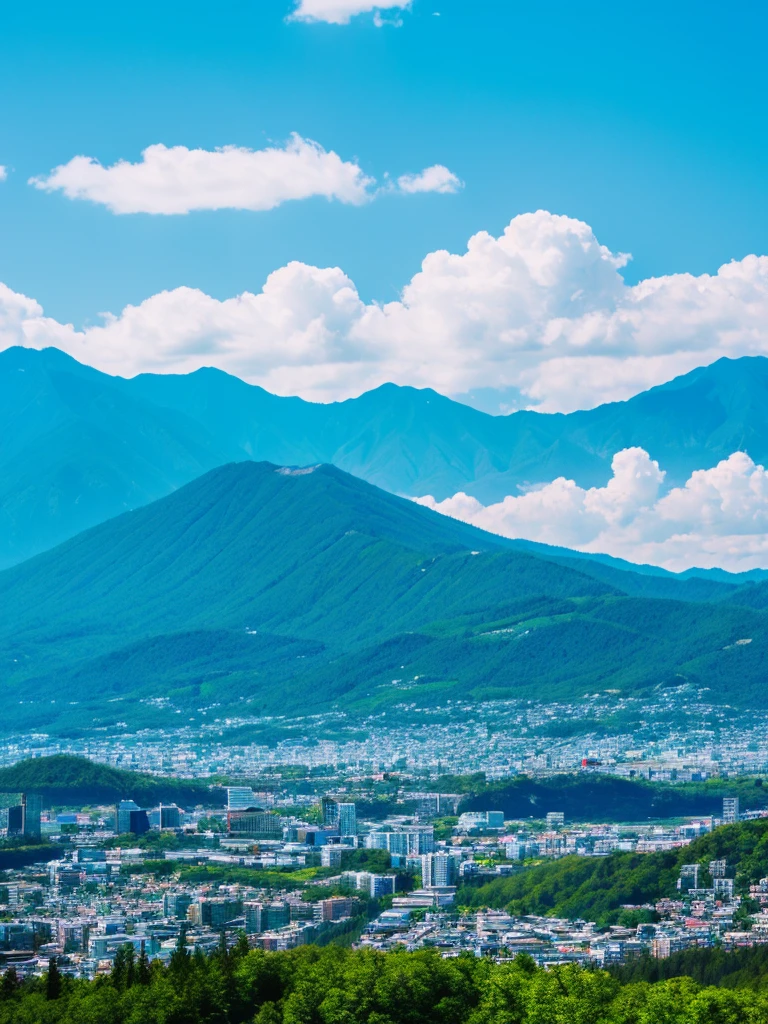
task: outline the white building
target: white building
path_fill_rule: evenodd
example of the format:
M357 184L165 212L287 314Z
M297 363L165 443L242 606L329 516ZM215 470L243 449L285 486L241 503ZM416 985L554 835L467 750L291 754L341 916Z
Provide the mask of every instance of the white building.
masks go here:
M227 810L245 810L257 806L253 789L249 787L226 787L227 797Z
M440 888L454 886L456 877L456 862L453 857L445 854L432 853L422 856L422 882L425 889Z

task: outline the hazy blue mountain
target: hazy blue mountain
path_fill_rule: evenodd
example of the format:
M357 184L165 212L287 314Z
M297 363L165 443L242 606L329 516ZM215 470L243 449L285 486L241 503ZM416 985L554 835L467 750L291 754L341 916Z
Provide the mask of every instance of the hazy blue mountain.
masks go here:
M189 717L227 712L310 713L341 707L351 713L387 709L393 714L447 699L543 698L568 700L601 690L648 691L660 686L708 686L734 702L765 703L763 658L768 647L768 615L734 603L700 600L701 580L679 581L599 565L603 580L581 571L580 559L567 564L521 551L515 545L390 494L329 465L297 472L265 463L244 462L217 468L164 498L92 528L56 548L0 573L0 681L5 727L81 729L91 724L113 728L118 720L159 725L177 711ZM731 597L734 586L714 583L706 596ZM699 601L659 599L688 592ZM648 585L654 596L639 596Z
M218 464L247 458L287 465L333 464L395 494L449 496L462 489L486 503L517 493L521 487L566 475L586 487L607 482L613 453L630 445L642 445L667 471L669 484L682 482L695 468L706 468L743 447L758 461L768 459L768 359L760 357L721 361L626 401L568 415L547 415L525 411L494 417L430 391L387 384L356 399L325 405L278 397L215 369L205 369L186 375L141 375L128 381L99 373L52 349L41 352L16 348L0 354L0 567L13 564L116 514L163 496Z
M411 495L430 493L441 499L464 489L486 503L517 493L520 486L550 481L563 474L583 486L602 485L609 479L611 458L622 448L641 445L666 469L668 484L683 483L694 469L709 468L738 450L747 450L756 461L768 461L768 358L747 357L736 360L722 359L630 399L567 415L521 411L505 416L491 416L427 390L385 385L354 399L325 406L277 397L215 370L203 370L184 376L142 375L123 384L128 391L197 419L223 443L237 443L250 457L289 464L328 462L393 492Z
M114 379L84 366L53 348L44 352L15 348L0 353L0 567L22 560L122 511L150 502L215 466L238 456L239 451L211 438L199 423L179 413L146 402L112 385Z

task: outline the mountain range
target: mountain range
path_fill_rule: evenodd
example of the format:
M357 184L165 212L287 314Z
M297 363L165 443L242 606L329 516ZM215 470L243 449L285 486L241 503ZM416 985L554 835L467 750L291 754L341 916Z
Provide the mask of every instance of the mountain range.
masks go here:
M746 449L757 462L768 460L768 359L761 357L721 360L626 401L566 415L524 411L494 417L430 391L388 384L351 400L324 405L274 395L212 368L181 376L144 374L131 379L110 376L81 364L54 348L40 351L16 347L0 352L0 567L13 565L116 515L160 499L217 466L246 459L298 466L328 463L395 494L444 498L462 490L488 503L563 475L583 486L605 485L614 453L633 444L644 447L667 472L667 485L680 484L696 469L708 468L737 450Z
M648 575L552 551L544 555L450 519L326 464L301 470L246 460L216 468L157 501L111 519L0 574L0 664L5 730L40 729L65 732L270 716L326 714L406 716L408 720L450 700L536 699L576 700L593 693L648 695L683 686L709 691L708 700L764 707L768 622L765 584Z

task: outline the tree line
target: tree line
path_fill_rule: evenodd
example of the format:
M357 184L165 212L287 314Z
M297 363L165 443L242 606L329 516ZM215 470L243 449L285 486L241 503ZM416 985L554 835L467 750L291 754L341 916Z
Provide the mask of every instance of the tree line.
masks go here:
M90 982L64 977L54 960L44 977L19 983L10 967L0 982L0 1024L303 1024L662 1024L763 1024L768 1016L768 991L762 983L733 988L704 986L685 976L652 982L645 980L627 981L606 972L567 965L543 970L527 955L500 963L466 953L445 958L436 950L378 952L370 949L307 946L283 953L249 949L244 934L232 949L223 942L211 956L188 952L181 941L167 966L134 953L132 946L119 951L110 974Z

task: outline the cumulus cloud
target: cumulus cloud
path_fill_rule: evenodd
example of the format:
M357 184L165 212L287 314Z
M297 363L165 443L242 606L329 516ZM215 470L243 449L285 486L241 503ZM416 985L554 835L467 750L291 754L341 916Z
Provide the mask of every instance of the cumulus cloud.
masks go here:
M107 168L90 156L77 156L43 176L31 178L28 182L42 191L63 193L68 199L85 199L105 206L117 214L185 214L195 210L236 209L258 211L270 210L285 202L319 196L351 204L362 204L377 194L375 179L366 175L355 161L344 161L336 153L294 134L285 146L258 150L229 146L210 151L176 146L152 145L143 151L141 162L132 163L122 160ZM410 194L427 192L450 193L462 188L462 182L448 168L437 164L417 174L400 176L397 183L399 191ZM379 192L391 191L393 186L387 183Z
M397 183L400 191L410 194L426 192L449 193L454 193L463 188L463 182L445 166L437 164L425 169L420 173L400 176Z
M189 287L161 292L83 331L45 319L41 313L13 319L19 343L40 346L51 343L102 369L128 375L146 370L181 372L212 364L274 391L322 401L345 398L387 381L434 388L446 394L472 393L490 387L521 396L520 403L548 411L568 411L624 398L723 356L768 354L768 257L751 256L725 265L712 275L673 274L627 286L620 272L628 256L607 250L585 223L542 211L515 217L498 238L484 231L471 237L464 253L431 252L395 302L364 303L344 270L293 263L272 272L261 290L221 300ZM32 300L0 298L18 310Z
M229 146L211 151L175 146L153 145L144 150L141 162L120 161L106 168L92 157L78 156L52 170L48 175L29 179L35 187L48 192L61 191L70 199L86 199L106 206L115 213L183 214L194 210L241 209L258 211L269 210L287 201L319 196L359 205L369 198L373 179L365 175L356 162L344 161L334 152L294 134L285 146L258 150Z
M695 471L684 485L662 494L664 473L642 448L628 448L616 454L612 463L613 475L606 487L585 489L562 477L536 490L487 506L462 492L439 503L431 495L416 499L420 504L502 536L531 540L594 553L605 553L640 564L656 564L677 572L692 567L720 567L734 571L768 567L768 472L742 452L735 453L712 469Z
M7 167L3 165L0 165L0 181L6 180L8 175Z
M382 11L401 11L410 7L411 0L397 0L393 2L384 1L377 3L370 0L298 0L295 10L291 16L292 20L312 22L323 22L339 25L347 25L353 17L360 14L374 12L377 16L374 23L379 27L387 23L378 14Z

